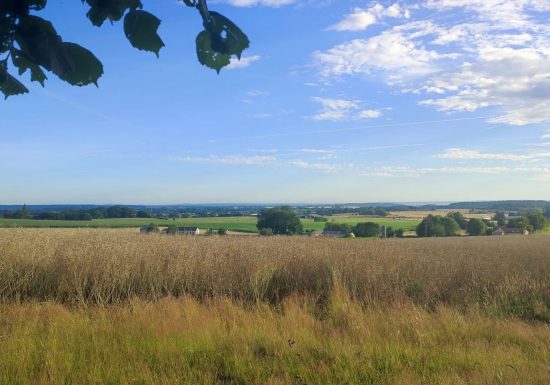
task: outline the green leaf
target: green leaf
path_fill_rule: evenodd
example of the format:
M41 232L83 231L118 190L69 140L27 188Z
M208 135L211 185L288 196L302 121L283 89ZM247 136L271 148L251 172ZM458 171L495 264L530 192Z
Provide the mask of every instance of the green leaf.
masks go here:
M93 83L97 86L97 82L103 73L103 64L95 57L93 53L77 44L67 42L62 44L63 55L69 64L70 69L57 74L62 80L66 81L72 85L83 86Z
M141 8L142 4L140 0L86 0L91 9L88 11L87 16L94 26L100 26L108 19L111 21L117 21L121 19L125 12L129 9Z
M216 12L209 12L210 18L209 23L205 26L211 37L211 46L214 51L224 54L235 55L240 59L242 52L249 47L250 42L247 36L243 33L241 29L230 20L224 16Z
M28 15L30 11L40 11L46 6L47 0L0 0L0 15L5 16L13 17L15 19L22 18Z
M0 63L0 90L4 95L6 100L10 96L28 93L29 91L24 85L11 75L7 71L7 65L5 61Z
M12 50L12 61L14 66L18 67L19 71L19 75L23 75L27 70L31 70L31 81L36 81L40 83L44 88L44 83L47 78L43 71L39 66L28 59L24 55L21 51L17 50Z
M219 73L221 69L230 63L230 55L222 53L217 52L212 48L212 44L211 37L210 33L206 31L201 31L198 35L196 39L196 47L197 55L198 59L201 64L206 66L215 70Z
M154 52L158 58L160 49L165 45L157 33L158 28L161 22L157 17L145 11L137 10L132 10L125 16L124 25L124 29L126 36L132 45L136 49Z
M11 47L13 39L14 28L14 24L13 20L8 19L0 18L0 54L8 51Z
M29 16L22 19L19 24L16 31L16 40L24 57L31 62L44 68L54 73L61 79L68 82L73 85L82 86L92 83L97 85L97 81L103 73L103 66L99 60L88 50L76 44L62 42L61 36L58 36L52 24L47 21L35 16ZM35 76L40 76L37 72Z
M62 47L62 40L51 23L41 18L34 16L28 16L21 19L16 29L15 38L23 54L32 62L44 68L57 74L70 70L70 66L63 54Z

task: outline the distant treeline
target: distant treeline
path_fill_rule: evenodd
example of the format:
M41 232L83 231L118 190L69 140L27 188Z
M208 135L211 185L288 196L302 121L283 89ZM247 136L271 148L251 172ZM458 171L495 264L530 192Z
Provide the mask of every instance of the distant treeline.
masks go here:
M0 205L0 218L12 218L19 219L24 218L58 220L88 220L106 218L164 218L213 217L227 217L256 215L263 209L274 206L266 205L249 205L245 204L235 205L219 204L221 205L211 204L207 205L183 205L161 206L126 205L99 206L89 205L32 205L14 206ZM324 205L295 205L291 208L299 215L328 216L342 214L371 215L383 217L392 212L406 211L455 210L467 210L485 212L503 211L517 215L535 210L545 212L550 218L550 201L532 200L512 200L506 201L462 202L447 204L414 205L387 203L359 203Z
M16 209L8 210L0 210L0 218L21 219L58 220L87 220L113 218L158 218L162 219L175 218L204 217L223 217L246 216L254 214L260 210L256 207L236 208L196 206L186 207L147 207L137 206L131 207L119 205L111 206L82 207L76 206L72 207L68 206L37 207L24 205Z
M25 204L20 209L13 211L4 211L1 216L5 218L20 219L58 220L89 220L107 218L147 218L151 217L151 214L145 210L134 210L134 209L122 206L98 207L91 209L66 209L59 211L47 211L30 213Z
M511 200L507 201L497 201L475 202L462 202L449 204L447 208L454 209L467 209L476 210L499 211L522 211L538 209L542 210L550 208L550 202L541 200Z
M339 214L347 214L368 215L379 216L384 217L388 215L388 211L382 207L355 207L337 206L335 207L327 207L311 208L303 209L297 208L296 212L300 214L314 214L324 216L329 216Z

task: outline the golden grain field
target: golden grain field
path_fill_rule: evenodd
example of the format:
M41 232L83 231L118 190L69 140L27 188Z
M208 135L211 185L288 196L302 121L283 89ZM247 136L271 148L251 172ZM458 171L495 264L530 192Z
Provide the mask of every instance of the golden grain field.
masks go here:
M550 237L468 237L441 239L348 240L298 237L174 237L159 235L141 235L129 230L83 229L0 229L0 384L404 384L550 384Z

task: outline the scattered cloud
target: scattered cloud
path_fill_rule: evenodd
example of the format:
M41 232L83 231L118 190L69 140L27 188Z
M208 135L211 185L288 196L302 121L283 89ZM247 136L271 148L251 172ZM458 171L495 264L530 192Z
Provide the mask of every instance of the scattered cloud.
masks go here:
M367 29L368 27L377 23L386 18L407 18L411 16L408 10L402 8L398 3L395 3L387 8L380 4L376 4L369 8L354 8L353 12L347 15L339 22L329 27L328 30L345 31L359 31Z
M259 61L261 57L259 55L255 55L253 56L242 56L240 60L238 58L234 57L231 58L230 64L225 67L227 69L236 69L249 67L252 63Z
M537 124L550 121L550 26L547 21L550 2L542 0L423 0L414 2L407 8L409 15L396 11L391 14L400 17L398 25L391 26L369 38L356 39L341 43L327 50L314 52L313 59L323 80L328 81L345 77L376 77L402 93L413 93L423 97L419 104L445 112L471 112L486 108L494 108L496 115L486 121L493 123L515 125ZM357 30L366 28L380 19L391 7L376 6L366 9L358 9L330 28L337 30ZM437 16L430 19L425 17L426 12L435 12Z
M380 117L382 115L381 110L363 109L360 102L356 100L339 99L318 97L314 97L313 100L321 105L321 110L315 115L310 118L316 121L339 121L350 120L371 119Z

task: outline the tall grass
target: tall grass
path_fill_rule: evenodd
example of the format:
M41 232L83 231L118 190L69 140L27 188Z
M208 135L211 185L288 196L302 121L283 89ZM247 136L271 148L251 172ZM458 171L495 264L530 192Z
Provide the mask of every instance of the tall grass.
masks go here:
M34 301L48 301L67 305L116 304L138 299L150 301L168 297L189 297L199 301L224 298L246 305L268 304L276 308L287 298L298 295L309 299L320 317L326 310L336 286L342 289L353 302L364 308L386 304L409 303L431 310L444 306L464 312L473 310L500 317L515 317L526 320L550 321L550 237L497 237L403 240L352 240L275 237L174 237L159 235L142 235L129 230L67 229L0 229L0 302L11 303Z
M515 320L498 321L441 307L437 313L430 313L411 305L386 308L377 307L365 312L357 305L334 293L329 317L321 321L294 299L284 299L284 314L264 304L249 311L229 300L217 299L200 303L188 297L151 302L131 301L123 305L70 309L58 304L39 304L0 305L0 385L72 384L76 385L101 384L128 384L251 385L311 384L320 385L366 384L408 385L413 384L492 384L541 385L550 382L549 329L541 324L531 325Z

